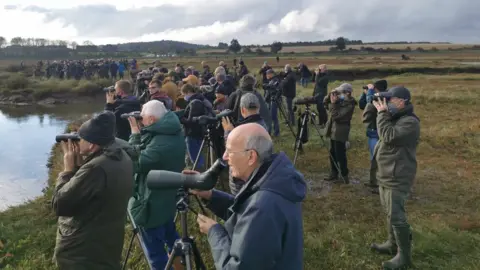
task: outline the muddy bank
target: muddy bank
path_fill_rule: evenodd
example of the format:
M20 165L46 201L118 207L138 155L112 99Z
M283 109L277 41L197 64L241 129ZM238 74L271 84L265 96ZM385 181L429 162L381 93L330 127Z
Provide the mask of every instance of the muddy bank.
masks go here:
M79 95L75 93L68 92L62 93L57 93L46 96L42 98L36 98L33 94L26 91L17 91L11 94L5 95L6 94L0 95L0 105L9 106L30 106L35 105L48 106L52 106L62 104L74 104L95 102L97 103L105 100L105 96L103 92L98 94L84 95Z
M332 80L348 81L359 80L367 80L371 79L382 78L409 73L421 74L428 75L445 75L467 73L476 74L480 74L480 66L476 66L474 67L459 67L443 68L411 67L394 69L394 68L365 69L330 70L329 72Z

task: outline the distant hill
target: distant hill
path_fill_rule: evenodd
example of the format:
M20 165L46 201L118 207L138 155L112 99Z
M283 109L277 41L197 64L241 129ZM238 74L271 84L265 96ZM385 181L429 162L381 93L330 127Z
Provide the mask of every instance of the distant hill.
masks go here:
M154 52L158 53L165 52L181 52L186 50L209 49L214 47L207 45L203 45L195 44L184 42L168 40L160 40L162 41L144 42L136 42L120 44L115 45L119 52L124 51L147 52Z

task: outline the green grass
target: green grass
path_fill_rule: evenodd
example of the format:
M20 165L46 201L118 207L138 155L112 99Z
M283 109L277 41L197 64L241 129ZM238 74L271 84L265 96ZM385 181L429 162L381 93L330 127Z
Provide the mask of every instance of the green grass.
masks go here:
M413 230L413 258L417 269L447 270L456 269L477 269L480 256L480 202L478 178L480 171L480 115L478 82L480 75L470 74L461 74L445 76L434 76L415 74L406 74L386 78L390 86L404 84L411 90L416 114L421 118L421 142L418 149L418 170L412 195L407 204L407 216ZM305 176L309 184L309 193L303 205L305 269L380 269L381 262L390 257L372 253L368 248L371 242L385 240L386 234L385 224L386 218L381 209L378 196L366 191L361 183L368 180L369 154L360 110L356 108L352 122L352 130L350 136L351 147L348 151L349 165L354 184L348 185L334 185L330 187L321 181L329 172L328 151L322 144L320 138L311 131L310 141L305 147L305 154L299 157L297 167ZM46 189L46 196L0 213L0 239L5 239L5 246L0 252L0 259L8 253L13 255L0 260L6 269L52 269L51 259L55 240L55 219L49 207L50 189ZM211 254L204 235L200 235L193 215L189 215L190 233L197 237L201 251L209 269L213 269ZM282 126L282 135L275 143L275 149L285 151L293 159L293 139L286 127ZM50 182L55 178L62 165L62 156L54 146L51 159ZM146 269L144 259L137 245L129 261L129 269ZM352 82L355 90L354 95L359 97L361 86L369 82L362 80ZM308 96L312 90L297 86L299 96ZM334 87L342 82L335 82L329 86ZM128 243L129 233L127 233L125 247Z

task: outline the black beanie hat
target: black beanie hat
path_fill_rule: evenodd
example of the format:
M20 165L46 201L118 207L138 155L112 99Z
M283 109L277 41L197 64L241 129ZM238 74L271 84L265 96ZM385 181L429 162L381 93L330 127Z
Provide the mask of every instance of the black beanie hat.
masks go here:
M379 80L374 83L374 87L380 91L381 92L383 92L387 90L388 86L388 85L386 80Z
M115 126L116 122L115 115L109 111L105 111L87 121L81 125L78 132L79 136L87 142L101 146L107 145L115 140Z

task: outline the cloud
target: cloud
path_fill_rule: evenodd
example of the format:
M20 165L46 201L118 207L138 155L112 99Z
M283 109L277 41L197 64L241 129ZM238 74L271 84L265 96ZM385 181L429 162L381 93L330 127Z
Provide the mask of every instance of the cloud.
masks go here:
M454 1L432 0L411 0L397 1L367 0L360 2L352 0L337 1L327 0L320 2L312 0L281 0L266 2L251 0L236 1L232 0L179 0L173 1L161 0L144 6L121 0L115 6L105 1L76 1L67 3L56 0L47 0L43 2L24 1L34 5L11 8L20 1L8 0L4 10L0 10L0 24L6 25L8 17L15 13L18 24L35 25L39 31L31 31L25 28L6 30L8 39L14 36L30 36L60 39L67 39L79 42L90 40L97 44L133 41L148 41L162 39L168 39L216 45L220 42L228 42L233 38L237 38L241 44L266 44L276 40L285 41L308 41L328 39L340 36L367 41L446 41L462 43L480 43L480 18L476 10L480 10L480 0L458 0ZM59 8L53 8L58 1Z

